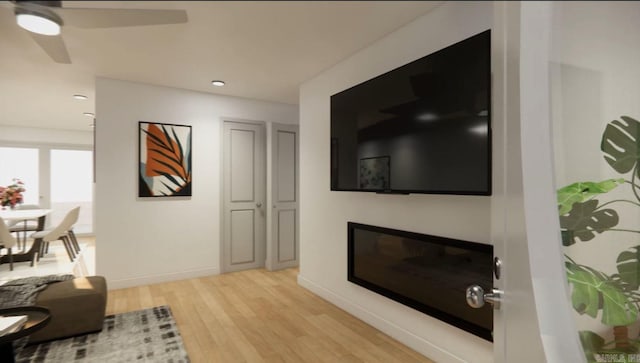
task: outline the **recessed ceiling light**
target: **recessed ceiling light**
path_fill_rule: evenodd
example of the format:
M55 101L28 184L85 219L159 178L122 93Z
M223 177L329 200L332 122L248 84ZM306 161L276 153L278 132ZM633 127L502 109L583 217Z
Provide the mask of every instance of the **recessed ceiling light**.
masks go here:
M214 80L210 83L212 83L212 85L216 86L221 87L225 85L225 82L220 80Z
M439 116L436 113L432 112L426 112L419 114L416 118L420 121L429 122L438 120Z
M77 94L73 95L74 100L75 99L82 100L87 100L88 98L87 96L79 94Z
M95 117L95 114L93 113L88 112L84 112L83 115L89 117Z
M17 24L21 27L31 32L49 36L60 35L60 21L52 16L48 16L41 14L17 13L16 18Z
M469 131L475 134L479 135L484 136L488 134L488 127L486 124L483 124L479 125L469 128Z

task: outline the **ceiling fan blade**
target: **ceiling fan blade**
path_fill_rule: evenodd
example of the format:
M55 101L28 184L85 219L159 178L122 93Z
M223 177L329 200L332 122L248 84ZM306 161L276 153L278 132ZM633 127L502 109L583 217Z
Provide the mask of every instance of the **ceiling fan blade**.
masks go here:
M68 64L72 64L64 42L61 36L52 36L42 35L30 32L28 32L35 41L55 62L59 63Z
M188 19L187 14L185 10L166 10L144 9L110 9L88 8L57 8L55 11L61 16L66 24L82 28L98 28L121 27L151 25L186 23Z

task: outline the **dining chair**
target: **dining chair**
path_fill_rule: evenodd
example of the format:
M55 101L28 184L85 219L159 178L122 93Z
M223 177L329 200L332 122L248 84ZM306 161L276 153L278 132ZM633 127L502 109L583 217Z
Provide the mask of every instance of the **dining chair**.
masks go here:
M12 248L17 244L17 240L11 233L7 225L4 220L0 216L0 244L2 247L7 249L7 256L0 256L0 263L2 263L7 259L10 265L10 270L13 270L13 261Z
M79 206L77 207L72 209L69 213L71 215L70 220L70 227L69 227L67 232L74 248L76 253L80 253L80 246L77 240L75 233L73 229L79 218L80 207Z
M77 238L73 229L79 218L80 206L77 207L70 210L65 218L70 218L67 222L69 226L67 233L69 238L70 244L73 248L76 255L80 253L80 246L77 240ZM45 243L44 248L41 255L47 254L48 252L49 243Z
M17 237L18 248L22 242L22 250L26 249L27 236L27 232L34 232L39 230L40 226L38 220L15 220L8 223L9 228L10 232L15 233ZM41 209L41 206L36 204L24 204L16 207L16 209L22 210L26 210ZM20 235L22 231L22 241Z
M69 233L78 217L80 207L78 206L70 210L61 222L53 228L33 233L31 236L34 240L34 244L39 247L38 259L48 252L49 243L58 240L62 241L71 262L73 262L76 256L74 244L71 240Z

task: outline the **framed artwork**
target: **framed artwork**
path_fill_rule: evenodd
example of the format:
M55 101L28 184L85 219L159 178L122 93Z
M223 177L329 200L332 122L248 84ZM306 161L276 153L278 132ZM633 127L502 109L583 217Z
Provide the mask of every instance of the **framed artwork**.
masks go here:
M363 158L359 160L359 188L362 189L383 190L390 189L390 156L381 156L379 157Z
M192 196L192 169L191 154L192 147L191 126L139 121L139 182L138 197L157 197Z

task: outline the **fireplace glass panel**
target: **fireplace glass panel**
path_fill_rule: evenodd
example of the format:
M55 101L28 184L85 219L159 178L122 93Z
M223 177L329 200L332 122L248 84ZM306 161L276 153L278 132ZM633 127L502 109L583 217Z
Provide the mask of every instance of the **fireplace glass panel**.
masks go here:
M358 224L349 222L349 265L349 280L355 283L463 329L491 341L493 323L493 309L488 304L478 310L470 307L466 304L465 291L468 286L478 284L488 291L493 287L492 270L493 248L489 245Z

